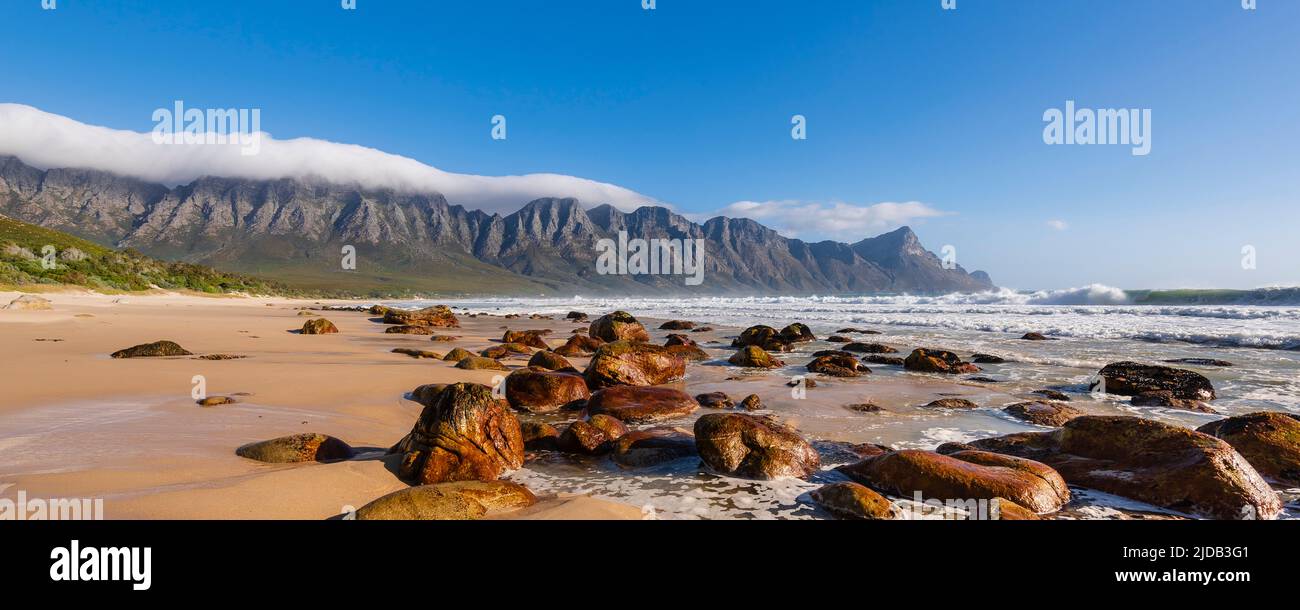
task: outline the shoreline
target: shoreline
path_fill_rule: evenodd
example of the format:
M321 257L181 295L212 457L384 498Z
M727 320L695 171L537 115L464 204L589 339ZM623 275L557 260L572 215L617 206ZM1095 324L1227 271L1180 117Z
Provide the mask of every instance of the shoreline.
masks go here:
M0 370L16 381L0 398L0 452L17 457L0 466L0 496L21 488L31 497L104 497L107 519L209 518L326 519L407 486L381 452L408 433L423 407L406 396L420 384L468 381L489 384L498 371L454 369L448 362L417 359L390 352L395 346L441 352L460 346L473 352L498 344L504 330L552 329L551 345L587 323L485 314L460 316L461 328L437 330L460 338L453 342L430 342L428 336L388 334L364 312L315 310L322 307L355 307L375 300L222 298L178 294L137 296L44 293L53 302L53 311L0 311L0 330L16 348L0 356ZM781 354L786 368L756 375L718 362L734 351L729 340L743 329L716 324L713 332L693 334L712 359L689 365L686 380L669 385L693 395L722 390L736 398L757 393L766 412L791 425L813 443L883 443L899 448L933 449L937 444L1040 428L984 408L972 413L919 407L938 398L966 398L985 406L1026 400L1024 393L961 379L940 379L873 366L876 373L860 379L819 378L804 400L791 401L787 379L801 372L806 353ZM777 515L827 517L802 499L812 481L835 481L828 467L809 481L751 481L701 475L689 459L671 469L625 474L588 461L535 455L521 470L504 477L537 489L542 501L528 509L491 518L644 518L645 508L661 501L660 515L692 518L687 492L668 499L646 491L674 483L728 490L701 500L722 505L755 489ZM363 453L350 461L270 466L242 458L233 451L242 444L303 432L318 432L342 439ZM162 339L175 341L196 356L113 360L107 354L121 348ZM196 405L190 394L195 374L204 376L208 395L235 395L236 403L207 409ZM319 316L332 320L341 334L316 336L295 334L304 321ZM883 412L863 415L844 408L859 401L887 405ZM640 318L657 344L671 331L657 330L663 318ZM573 419L564 412L527 418L556 424ZM1114 407L1081 404L1091 414L1121 414ZM720 508L703 516L725 517L748 514L743 510ZM199 360L204 353L248 356L231 360ZM702 409L693 416L669 424L684 427L712 409ZM581 370L588 359L574 356L571 362ZM524 364L524 358L505 359L513 368ZM895 343L888 334L870 339ZM0 293L6 303L16 293ZM590 310L592 319L606 312Z

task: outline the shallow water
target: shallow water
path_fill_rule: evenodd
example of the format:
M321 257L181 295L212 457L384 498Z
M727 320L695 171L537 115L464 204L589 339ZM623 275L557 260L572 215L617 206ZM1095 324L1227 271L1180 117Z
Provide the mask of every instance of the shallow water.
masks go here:
M966 302L964 297L781 298L669 299L487 299L436 302L480 313L563 315L574 309L594 316L620 308L646 319L685 319L717 327L719 332L693 335L716 360L692 366L684 388L692 394L722 389L737 400L749 393L760 394L767 411L791 423L812 440L870 442L901 448L932 449L945 442L958 442L1040 428L1004 415L1003 406L1033 398L1029 391L1046 388L1067 392L1073 405L1093 414L1133 414L1194 428L1223 416L1130 405L1127 397L1088 394L1088 382L1106 363L1124 360L1152 362L1181 358L1213 358L1233 362L1232 368L1175 364L1209 376L1220 396L1212 405L1225 416L1261 410L1300 412L1300 352L1283 349L1300 345L1300 307L1092 305ZM697 459L684 459L649 470L624 471L608 460L580 461L552 455L533 461L512 477L540 491L586 492L637 505L654 518L825 518L807 499L807 491L842 476L829 469L850 459L823 451L824 470L809 481L758 482L721 477L702 470ZM780 354L787 367L759 375L742 375L737 368L724 366L731 335L752 324L782 325L804 321L821 340L846 326L879 330L881 335L849 335L852 339L895 346L902 357L915 347L947 348L967 358L974 353L996 354L1008 363L979 365L991 383L911 373L894 366L870 365L874 373L858 380L822 379L800 399L784 383L802 373L812 351L837 347L825 341L801 344L794 353ZM1104 518L1156 509L1102 494L1079 491L1070 508L1073 518ZM981 409L960 412L920 406L944 396L962 396L982 405ZM888 410L883 413L857 413L843 407L853 402L875 402ZM1027 341L1018 338L1032 330L1057 340ZM1287 517L1300 516L1295 493L1290 493ZM428 306L434 302L393 302L396 306ZM690 419L672 424L690 428ZM657 340L666 332L651 330Z

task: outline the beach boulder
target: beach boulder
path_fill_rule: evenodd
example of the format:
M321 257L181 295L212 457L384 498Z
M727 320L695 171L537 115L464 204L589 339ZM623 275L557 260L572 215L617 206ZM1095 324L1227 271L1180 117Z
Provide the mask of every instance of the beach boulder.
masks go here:
M977 366L961 361L957 355L948 351L923 348L917 348L904 360L904 367L909 370L933 373L953 374L974 373L980 370Z
M418 359L432 359L439 360L443 358L443 355L433 351L408 348L395 348L390 351L394 353L405 355Z
M443 358L444 361L459 362L466 358L476 356L473 353L463 348L458 347L449 351Z
M880 454L837 469L855 481L891 495L912 499L917 492L926 500L954 501L987 500L1006 498L1037 513L1058 511L1071 498L1065 480L1048 465L1028 459L982 451L959 451L949 455L919 450L900 450Z
M809 328L805 324L796 322L784 327L778 334L779 339L785 343L795 343L816 341L816 337Z
M511 406L518 409L536 413L554 412L564 406L587 400L590 396L590 392L583 378L576 374L555 372L529 368L516 370L505 378L505 395Z
M744 330L732 343L732 347L756 346L769 351L789 351L790 343L781 339L780 334L776 329L765 325L755 325Z
M262 462L273 463L326 462L350 459L354 454L354 450L346 443L332 436L314 433L302 433L244 445L235 450L238 456Z
M532 330L528 331L506 331L503 336L502 342L506 344L516 344L536 349L549 350L550 347L543 338L545 333L543 331Z
M396 334L415 335L428 336L434 334L434 330L432 327L408 325L400 325L398 326L391 326L385 329L385 334Z
M695 440L693 434L683 428L667 427L655 427L647 429L629 432L621 436L614 444L612 459L622 467L637 468L654 466L666 462L696 455Z
M828 354L814 358L807 366L808 371L836 377L856 377L862 374L871 372L869 368L861 364L857 358L846 354Z
M1053 467L1071 484L1138 500L1169 509L1216 519L1274 519L1281 511L1281 501L1256 470L1228 443L1212 436L1185 428L1142 418L1123 416L1081 416L1066 422L1062 428L1054 431L1021 433L975 441L968 444L976 448L1040 461Z
M1059 427L1077 417L1083 416L1084 412L1071 406L1056 402L1031 401L1013 404L1006 407L1002 410L1013 417L1039 425L1051 427Z
M1284 485L1300 488L1300 415L1276 412L1257 412L1250 414L1226 418L1203 425L1197 431L1224 440L1239 453L1265 478Z
M673 320L662 323L659 329L662 330L693 330L697 325L693 322L682 320Z
M520 425L506 401L494 397L490 387L472 383L456 383L447 387L423 410L412 431L389 451L401 455L399 477L414 484L430 484L452 481L497 479L505 471L519 468L523 463L524 445Z
M541 450L554 450L558 448L558 440L561 433L552 425L544 422L534 421L521 421L521 434L526 450L536 451Z
M598 318L590 324L589 335L607 342L625 341L638 342L644 342L649 341L650 337L643 325L633 316L629 313L624 311L616 311Z
M507 481L459 481L432 485L423 485L397 491L379 498L361 507L356 513L356 520L468 520L477 519L490 513L505 512L530 506L536 502L536 497L526 488L519 484Z
M138 345L116 351L111 354L112 358L165 357L170 356L187 356L193 354L172 341L163 340L150 343Z
M1204 376L1197 372L1158 365L1150 365L1127 361L1107 364L1098 374L1104 381L1106 393L1133 396L1146 392L1168 390L1174 398L1197 400L1212 400L1216 398L1216 393L1210 381Z
M1150 406L1163 407L1212 414L1217 414L1216 410L1200 400L1178 397L1170 390L1143 391L1132 397L1131 402L1132 406Z
M1029 332L1024 334L1021 338L1021 340L1038 341L1045 341L1050 339L1046 336L1037 332Z
M962 409L974 409L979 408L978 404L967 399L955 398L945 398L932 401L923 406L929 408Z
M603 345L592 355L584 375L590 387L596 389L619 385L657 385L680 380L685 376L686 359L664 347L641 342L619 341Z
M327 319L323 318L314 318L305 322L302 327L300 333L306 335L337 334L339 331L335 325Z
M412 400L426 407L433 403L440 392L447 387L448 384L440 383L434 383L430 384L425 384L417 387L411 391L410 396Z
M784 477L804 478L816 472L820 465L820 459L816 450L794 430L769 418L739 413L714 413L701 416L694 425L696 448L705 464L721 474L758 479L774 479Z
M735 402L724 392L720 392L703 393L695 396L695 401L705 408L724 409L735 407Z
M584 322L588 320L588 314L583 312L575 311L571 311L566 315L565 319L577 322Z
M4 308L8 310L21 310L32 311L49 310L53 309L51 300L36 295L24 294L10 301Z
M742 347L728 359L729 363L737 366L751 368L778 368L785 365L784 361L771 356L767 351L760 347L752 345Z
M683 334L669 334L666 340L664 346L669 352L691 361L700 361L709 359L709 355L698 345L696 341Z
M509 370L507 366L492 358L472 355L459 360L454 368L465 370L500 370L502 371Z
M560 371L578 373L577 369L563 356L548 350L545 350L534 353L528 362L528 366L540 368L553 371Z
M559 354L566 357L585 356L591 354L606 343L601 339L584 335L575 334L570 337L564 345L554 349L555 353Z
M605 414L631 424L641 424L658 422L686 416L698 409L699 405L693 398L681 391L671 388L639 386L612 386L593 392L585 407L589 414Z
M418 310L385 309L382 322L386 324L448 328L459 327L458 319L446 305L438 305Z
M842 519L873 520L889 520L895 518L897 512L890 501L880 494L863 485L853 482L839 482L826 485L811 492L810 497L818 506Z
M890 346L878 343L871 343L853 342L842 346L844 351L873 354L881 354L898 353L897 349Z
M595 414L584 420L579 420L570 424L559 437L557 444L558 449L563 452L590 455L601 455L611 452L613 443L629 432L626 425L618 419L602 414Z

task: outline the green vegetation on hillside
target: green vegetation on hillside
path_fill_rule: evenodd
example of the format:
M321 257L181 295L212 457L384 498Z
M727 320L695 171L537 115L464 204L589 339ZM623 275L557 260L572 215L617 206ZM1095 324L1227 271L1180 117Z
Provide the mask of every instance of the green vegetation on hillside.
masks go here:
M23 287L43 285L75 285L102 291L141 291L156 288L172 290L188 290L213 294L234 292L306 296L282 284L245 275L221 272L208 267L186 263L158 261L131 250L117 251L61 232L0 216L0 285Z

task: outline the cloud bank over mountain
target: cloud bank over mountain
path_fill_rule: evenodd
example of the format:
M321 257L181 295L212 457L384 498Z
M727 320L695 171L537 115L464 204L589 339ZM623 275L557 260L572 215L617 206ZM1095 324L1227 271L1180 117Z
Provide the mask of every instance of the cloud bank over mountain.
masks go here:
M825 238L844 241L853 241L928 218L950 215L921 202L886 202L869 205L858 205L841 202L828 203L800 201L739 201L731 204L717 211L715 215L749 218L761 222L788 237L815 240Z
M90 125L22 104L0 104L0 155L13 155L40 169L72 167L99 170L172 186L185 184L203 176L264 180L281 178L322 179L340 185L357 184L370 189L390 188L402 192L439 192L452 203L490 212L511 213L525 202L544 197L573 197L592 205L607 203L624 210L660 203L653 198L616 185L565 175L544 173L512 176L487 176L447 172L415 160L366 147L308 138L278 140L263 132L254 155L243 154L246 145L235 142L220 144L158 144L152 134Z

